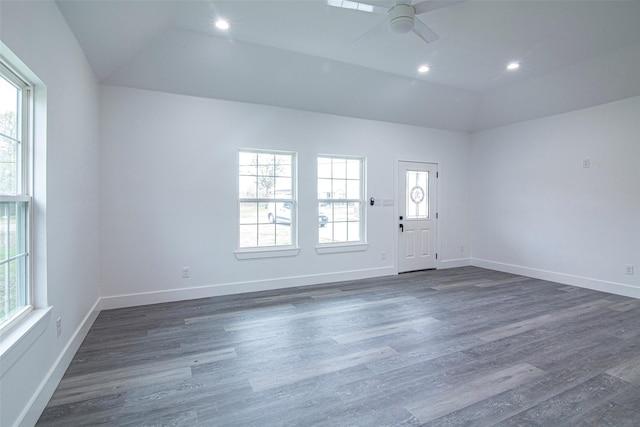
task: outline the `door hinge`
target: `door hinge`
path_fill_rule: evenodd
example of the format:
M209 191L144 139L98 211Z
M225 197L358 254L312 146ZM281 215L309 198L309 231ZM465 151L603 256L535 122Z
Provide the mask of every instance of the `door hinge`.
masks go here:
M436 178L439 178L439 172L436 172Z
M438 253L435 254L435 258L437 261L438 257Z
M439 215L437 211L436 213L436 219L440 218L439 217Z

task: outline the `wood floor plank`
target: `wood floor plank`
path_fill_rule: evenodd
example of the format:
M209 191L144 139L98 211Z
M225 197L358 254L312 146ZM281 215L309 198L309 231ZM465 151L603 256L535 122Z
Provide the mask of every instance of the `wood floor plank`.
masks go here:
M631 383L640 384L640 355L631 359L627 360L619 365L612 368L606 371L607 374Z
M491 280L486 280L476 284L474 286L482 288L489 287L504 285L512 285L520 282L531 281L532 279L528 277L522 276L516 276L507 278Z
M458 387L435 397L410 404L405 406L407 410L423 423L425 423L477 402L499 394L516 386L544 375L543 371L531 365L525 363L501 370Z
M288 322L301 319L319 317L317 318L354 311L386 305L401 304L416 301L415 297L402 296L378 301L366 301L354 302L345 306L337 307L322 308L315 310L301 312L289 315L280 315L258 320L244 321L231 323L224 326L225 331L229 332L258 327L266 323L277 322L277 321Z
M95 398L115 393L133 384L138 387L144 385L160 383L166 383L186 379L191 377L191 372L190 368L177 368L168 370L140 373L133 376L122 376L111 379L102 377L97 378L93 381L82 385L75 381L74 387L67 387L61 382L62 387L59 387L55 396L53 396L49 403L52 406L56 406Z
M266 312L278 312L290 310L294 310L295 306L292 304L281 304L271 307L267 310L245 309L247 310L237 310L224 313L214 314L185 318L184 323L188 325L191 324L195 324L203 322L208 322L222 319L226 319L230 317L242 317L243 315L250 314L254 315Z
M640 301L636 300L627 301L629 300L614 304L610 305L610 309L617 311L627 311L636 309L640 308Z
M580 425L584 418L593 408L601 405L617 394L625 392L629 388L628 384L603 373L564 392L554 396L513 417L509 418L497 425L502 427L529 424L558 426L565 425L573 426Z
M419 319L401 322L370 328L354 332L349 332L333 336L333 339L340 344L347 344L398 333L408 330L423 327L430 324L436 323L439 321L431 317L427 317Z
M604 306L610 305L610 300L602 299L597 301L584 304L575 307L564 311L560 313L547 314L496 328L482 333L476 334L477 337L484 341L495 341L513 335L519 334L533 329L538 328L551 322L556 322L573 317L577 317L585 313L597 310Z
M380 348L374 348L329 359L322 360L318 362L277 372L270 372L266 375L250 379L250 383L254 391L262 391L285 385L294 383L321 375L346 369L380 359L386 358L396 354L395 350L388 347L382 347Z

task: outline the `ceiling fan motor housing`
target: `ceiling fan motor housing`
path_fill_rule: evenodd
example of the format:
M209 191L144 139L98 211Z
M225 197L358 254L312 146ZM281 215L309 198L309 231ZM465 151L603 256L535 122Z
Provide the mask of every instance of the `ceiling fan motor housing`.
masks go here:
M411 5L405 4L398 4L388 11L388 23L389 31L394 34L404 34L413 30L414 26L415 9Z

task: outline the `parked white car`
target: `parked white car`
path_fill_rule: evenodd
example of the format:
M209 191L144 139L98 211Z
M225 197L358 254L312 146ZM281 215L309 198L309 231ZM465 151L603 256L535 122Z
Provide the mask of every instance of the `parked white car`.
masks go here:
M274 204L270 204L269 208L268 219L271 223L286 224L291 224L291 212L292 204L289 202L276 202L274 207ZM328 218L326 215L320 214L318 220L319 218L319 227L324 227L328 222Z

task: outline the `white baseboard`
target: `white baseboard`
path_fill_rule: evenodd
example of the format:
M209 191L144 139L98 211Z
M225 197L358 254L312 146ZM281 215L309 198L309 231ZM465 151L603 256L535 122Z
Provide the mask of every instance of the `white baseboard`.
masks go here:
M492 261L480 259L471 259L471 265L484 268L521 275L538 279L551 281L574 286L640 299L640 288L633 286L619 283L584 277L549 271L527 267Z
M56 360L16 423L16 426L30 427L35 425L50 399L71 362L77 351L97 317L100 311L100 300L98 299L85 317L68 342Z
M253 281L218 284L198 287L176 289L161 291L101 297L100 309L110 309L170 302L227 295L312 285L393 275L398 274L394 266L387 266L378 268L322 274L299 276Z
M439 262L438 268L440 269L444 269L460 267L469 266L471 265L471 259L469 258L463 258L459 259L455 259L443 260Z

